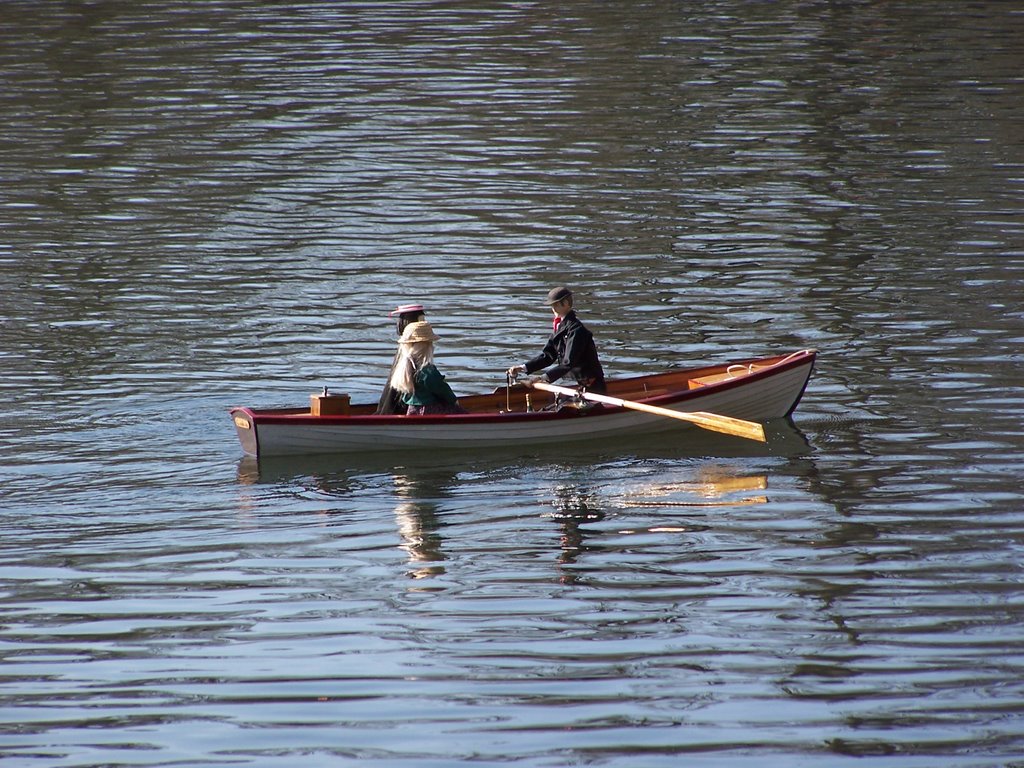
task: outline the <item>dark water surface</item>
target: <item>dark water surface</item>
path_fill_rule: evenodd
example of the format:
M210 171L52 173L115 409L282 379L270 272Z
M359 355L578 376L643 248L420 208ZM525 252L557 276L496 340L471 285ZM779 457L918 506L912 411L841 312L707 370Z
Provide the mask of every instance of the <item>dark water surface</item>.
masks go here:
M1014 2L337 2L4 0L0 17L0 761L6 766L663 766L1024 766L1024 385L1024 6ZM541 297L561 282L573 285L610 375L817 347L821 361L793 423L770 424L767 446L687 431L652 441L516 452L255 461L243 458L225 410L229 405L298 405L324 385L375 400L395 347L390 307L421 300L441 336L437 359L455 390L468 394L503 384L503 369L537 351L549 324Z

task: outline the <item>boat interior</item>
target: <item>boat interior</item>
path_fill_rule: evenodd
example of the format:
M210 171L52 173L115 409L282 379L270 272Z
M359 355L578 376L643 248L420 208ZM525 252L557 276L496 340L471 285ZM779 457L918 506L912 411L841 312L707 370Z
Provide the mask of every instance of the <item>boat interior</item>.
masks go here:
M619 379L608 379L608 396L635 401L651 401L661 396L723 383L748 376L788 360L795 355L781 355L776 357L665 372ZM554 403L555 395L526 387L522 382L509 387L502 386L487 394L460 396L459 403L470 413L480 413L539 411ZM312 395L310 409L290 409L279 411L297 414L305 412L314 415L373 415L376 409L376 403L362 404L351 404L347 395Z

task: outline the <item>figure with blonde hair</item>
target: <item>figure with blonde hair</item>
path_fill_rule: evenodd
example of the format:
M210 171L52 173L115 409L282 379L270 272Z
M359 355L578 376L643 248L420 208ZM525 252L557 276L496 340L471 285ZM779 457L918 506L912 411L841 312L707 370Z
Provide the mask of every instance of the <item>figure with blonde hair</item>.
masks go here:
M434 342L439 338L427 321L417 321L406 326L399 341L399 355L390 380L390 386L400 394L401 401L406 407L406 415L427 415L465 412L458 403L456 396L434 363Z
M406 412L406 406L401 400L402 393L395 391L389 382L397 367L401 354L401 345L399 345L386 381L379 399L375 415L392 415ZM406 327L412 323L426 320L423 304L402 304L389 313L389 317L397 317L396 325L397 335L400 339Z

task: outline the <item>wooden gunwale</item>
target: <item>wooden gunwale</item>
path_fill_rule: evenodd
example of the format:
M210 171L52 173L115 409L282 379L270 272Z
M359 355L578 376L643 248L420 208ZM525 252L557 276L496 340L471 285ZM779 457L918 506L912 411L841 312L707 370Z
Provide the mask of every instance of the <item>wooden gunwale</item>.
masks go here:
M692 369L684 369L610 381L608 395L664 407L706 397L710 391L720 392L778 375L793 368L806 365L808 356L815 357L813 350L767 358L754 358ZM622 412L624 408L608 406L591 410L564 409L553 411L539 410L554 401L551 395L527 389L524 385L514 385L509 392L512 410L503 413L506 403L506 387L501 387L492 393L460 397L460 403L470 412L463 414L428 415L412 417L419 424L452 424L507 423L528 419L532 421L555 421L590 417ZM410 417L403 415L375 415L375 404L352 405L349 415L312 416L308 408L253 409L248 407L236 407L230 411L246 414L253 424L295 424L305 422L320 424L379 425L389 423L408 423ZM738 366L757 366L752 371L694 389L689 389L690 380L724 373ZM525 411L526 393L531 394L534 412ZM798 396L790 411L794 410L799 400ZM643 396L653 390L659 394Z

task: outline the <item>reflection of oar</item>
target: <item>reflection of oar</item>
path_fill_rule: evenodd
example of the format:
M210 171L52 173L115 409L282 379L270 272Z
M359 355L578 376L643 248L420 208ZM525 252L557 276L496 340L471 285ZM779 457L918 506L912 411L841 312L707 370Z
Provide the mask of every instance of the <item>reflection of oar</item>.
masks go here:
M637 501L625 500L625 505L629 507L661 508L668 507L684 507L688 508L697 507L740 506L767 503L768 499L766 496L754 496L730 501L703 501L699 502L675 501Z
M689 422L706 429L758 441L767 442L762 424L706 412L680 412L656 406L568 388L541 382L533 382L531 386L540 390L571 397L582 397L588 400L614 406L636 410Z

